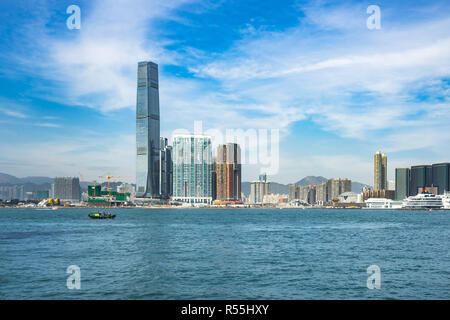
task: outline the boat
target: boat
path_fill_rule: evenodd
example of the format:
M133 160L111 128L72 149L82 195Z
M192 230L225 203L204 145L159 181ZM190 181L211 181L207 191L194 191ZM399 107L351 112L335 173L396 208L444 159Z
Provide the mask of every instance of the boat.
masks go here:
M52 207L52 210L58 210L60 208L58 207Z
M115 215L110 214L112 213L101 212L91 212L87 215L92 219L113 219L117 216Z
M443 208L446 209L450 209L450 192L446 191L445 190L443 197L442 196Z
M430 193L425 189L422 193L418 194L415 196L411 196L405 199L404 199L402 207L408 209L442 209L444 206L443 202L443 198L441 195L437 195Z

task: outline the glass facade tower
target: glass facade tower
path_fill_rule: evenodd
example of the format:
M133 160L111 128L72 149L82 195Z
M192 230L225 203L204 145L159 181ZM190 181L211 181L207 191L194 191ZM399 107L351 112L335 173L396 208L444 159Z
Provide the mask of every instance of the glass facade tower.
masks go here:
M420 165L418 166L412 166L410 170L410 196L416 196L419 192L419 188L424 188L432 186L432 165Z
M433 186L438 188L438 194L444 194L445 191L450 191L450 163L440 163L438 164L433 164L432 167L432 172Z
M185 135L175 135L173 139L173 199L184 202L195 203L211 203L212 199L212 156L211 137L200 134L187 134Z
M159 177L160 167L159 163L160 153L160 128L159 105L158 65L152 62L139 62L137 76L137 94L136 117L136 146L137 150L136 167L136 196L147 198L160 198Z
M410 195L410 189L409 191L410 183L410 168L396 168L395 171L395 199L398 200L402 200L406 198Z

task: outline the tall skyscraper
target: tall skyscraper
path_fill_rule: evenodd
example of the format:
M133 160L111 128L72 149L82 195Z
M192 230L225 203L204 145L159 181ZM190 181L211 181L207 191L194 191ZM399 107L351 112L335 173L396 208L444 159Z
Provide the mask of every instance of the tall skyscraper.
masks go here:
M219 200L240 200L241 196L241 169L240 148L238 144L235 143L221 144L217 147L216 170L215 169L216 177L216 198Z
M418 194L420 188L432 187L432 165L419 165L417 166L412 166L410 170L410 186L409 188L410 196L414 196Z
M438 164L413 166L410 168L396 168L396 199L402 200L405 195L405 191L407 196L414 196L421 192L424 189L432 190L437 194L443 194L447 191L450 191L450 163L436 163ZM401 188L397 195L397 187Z
M381 152L376 152L374 156L374 190L376 191L381 190L385 190L388 188L387 181L387 157L385 154L381 154Z
M211 137L203 134L180 134L174 136L173 145L173 199L180 201L192 203L211 203L212 199L212 160Z
M159 163L160 153L160 127L159 104L158 71L158 65L152 62L139 62L137 76L137 94L136 117L136 146L137 150L136 167L136 196L147 198L160 198L159 177L160 167Z
M166 199L170 198L173 192L173 183L172 185L173 177L172 152L172 147L168 145L168 139L161 137L160 140L160 171L159 175L160 181L159 180L160 192L161 198Z
M440 163L438 164L433 164L432 167L432 174L433 186L438 188L438 194L444 194L445 191L450 191L450 163Z
M402 200L406 198L410 195L409 186L410 188L410 169L408 168L396 168L395 171L395 199L398 200Z

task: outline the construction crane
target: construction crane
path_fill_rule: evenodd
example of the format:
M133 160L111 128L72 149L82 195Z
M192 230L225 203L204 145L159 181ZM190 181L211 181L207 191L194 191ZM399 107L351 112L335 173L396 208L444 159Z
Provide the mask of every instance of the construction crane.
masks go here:
M111 192L110 183L110 179L115 178L129 178L129 176L116 176L107 175L103 176L99 176L99 178L103 178L107 179L107 187L109 198L109 208L111 205Z
M79 172L80 178L81 178L81 182L82 182L86 190L87 194L87 199L89 199L89 190L88 186L89 187L86 183L87 182L93 182L94 184L94 196L99 196L95 194L95 187L97 184L97 180L85 180L81 172Z

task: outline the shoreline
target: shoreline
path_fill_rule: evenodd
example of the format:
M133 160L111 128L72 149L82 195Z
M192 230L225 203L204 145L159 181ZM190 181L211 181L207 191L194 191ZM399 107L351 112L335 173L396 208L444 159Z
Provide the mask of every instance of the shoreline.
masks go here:
M282 210L346 210L353 211L351 210L376 211L387 210L410 211L445 211L450 210L450 208L431 209L427 208L358 208L329 207L249 207L225 207L201 207L179 206L144 207L82 207L76 206L78 207L57 207L57 210L51 208L39 207L0 207L0 210L5 209L28 209L46 211L56 211L62 209L88 209L94 211L106 210L127 209L143 209L147 210L162 209L186 209L190 210L195 209L202 209L211 210L224 209L228 210L239 209L258 209L269 210L267 209L275 210L273 209Z

